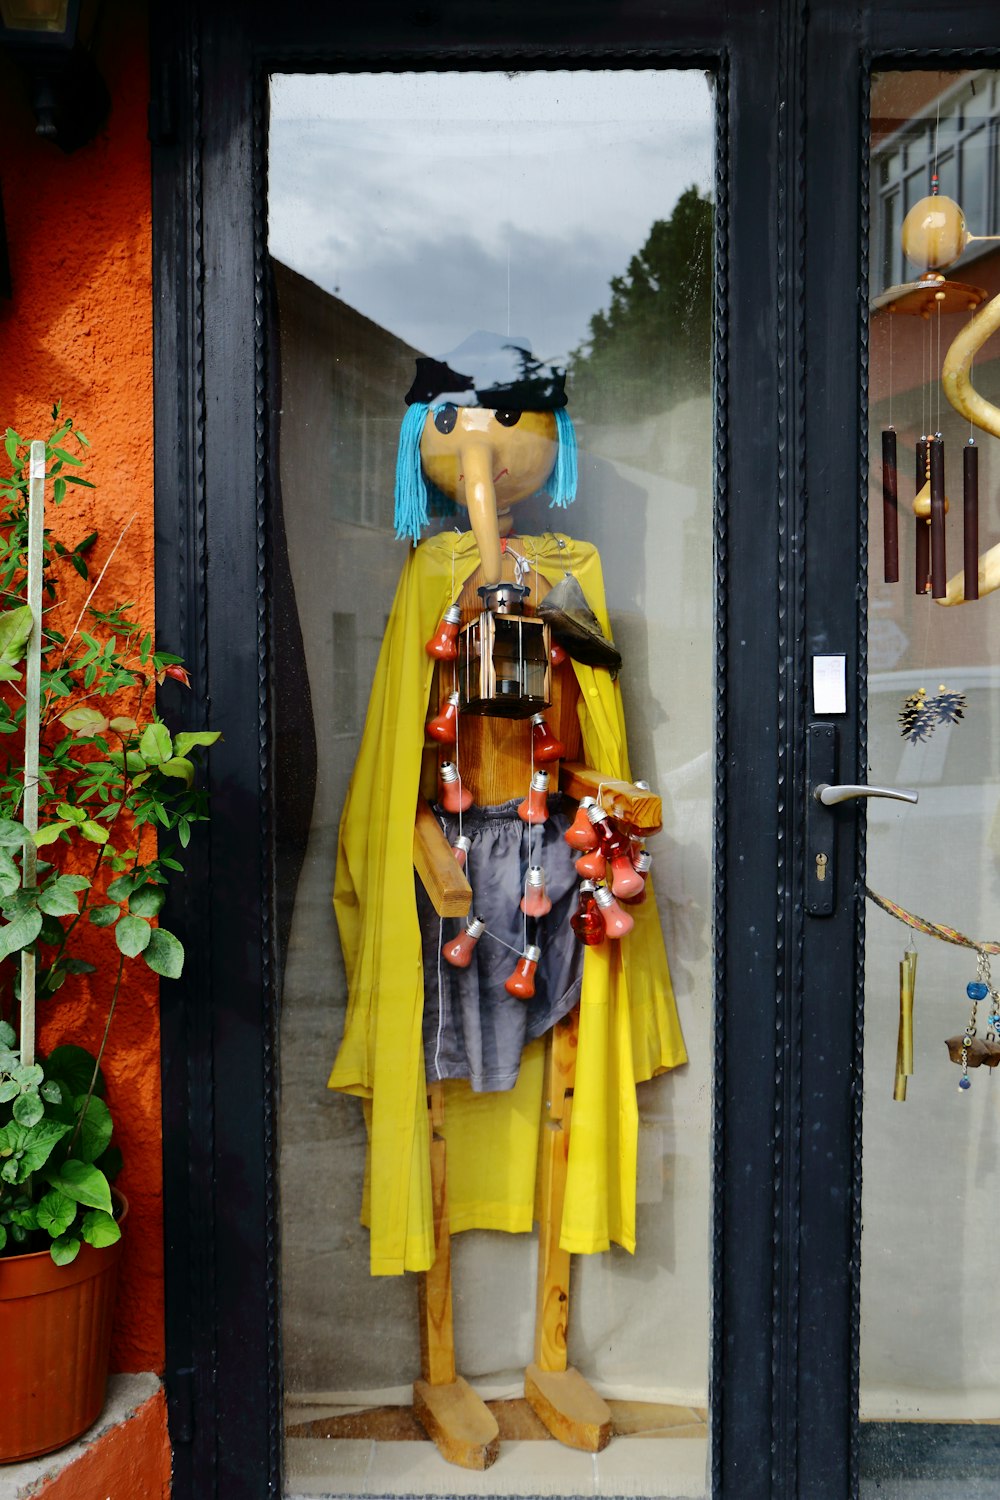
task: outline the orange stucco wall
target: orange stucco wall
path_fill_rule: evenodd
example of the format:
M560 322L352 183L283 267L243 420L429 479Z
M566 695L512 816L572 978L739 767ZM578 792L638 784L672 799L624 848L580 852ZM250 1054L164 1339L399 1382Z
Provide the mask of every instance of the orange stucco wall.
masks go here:
M165 1398L161 1390L137 1409L128 1419L97 1438L82 1456L32 1493L40 1500L109 1500L169 1500L171 1472L170 1448L167 1435Z
M105 6L96 54L113 99L112 113L96 140L70 157L36 137L22 86L6 59L0 61L0 165L13 285L13 302L0 302L0 430L9 425L25 436L45 436L52 402L58 399L91 440L93 456L86 471L98 489L74 492L51 522L65 539L76 542L93 529L101 534L93 558L101 565L128 521L135 518L109 569L99 600L106 606L134 600L141 618L153 621L152 325L150 175L147 136L148 73L145 7L134 0L113 0ZM158 993L155 977L141 963L131 965L127 992L120 998L105 1060L109 1096L126 1165L118 1181L130 1204L112 1361L118 1371L161 1370L164 1359ZM43 1052L69 1038L96 1049L106 1013L111 975L99 972L85 981L73 980L44 1007L39 1041Z

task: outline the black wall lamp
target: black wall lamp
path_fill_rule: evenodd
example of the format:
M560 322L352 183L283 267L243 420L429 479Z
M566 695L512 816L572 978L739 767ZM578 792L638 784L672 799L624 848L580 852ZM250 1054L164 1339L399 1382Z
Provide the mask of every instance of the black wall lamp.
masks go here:
M111 101L108 89L81 34L81 0L0 0L0 42L27 79L31 107L36 118L36 133L70 153L91 140L109 114ZM87 40L92 41L94 28L91 24Z

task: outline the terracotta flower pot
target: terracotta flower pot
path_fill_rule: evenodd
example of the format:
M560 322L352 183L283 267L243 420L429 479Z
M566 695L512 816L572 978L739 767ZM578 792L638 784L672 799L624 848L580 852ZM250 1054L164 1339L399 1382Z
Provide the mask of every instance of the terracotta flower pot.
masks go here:
M122 1241L98 1250L85 1243L69 1266L55 1266L48 1251L0 1258L0 1326L3 1330L4 1396L0 1403L0 1463L11 1463L49 1453L71 1442L96 1421L104 1405L117 1277ZM128 1209L123 1198L116 1216L120 1224Z

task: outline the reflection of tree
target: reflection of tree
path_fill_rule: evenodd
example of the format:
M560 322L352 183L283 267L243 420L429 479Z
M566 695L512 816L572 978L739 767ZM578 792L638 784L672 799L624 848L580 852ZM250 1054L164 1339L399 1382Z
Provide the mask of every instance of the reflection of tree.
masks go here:
M636 419L666 409L685 397L709 390L711 371L712 245L713 204L692 185L681 194L669 219L655 221L641 250L631 258L626 274L612 278L610 308L591 317L589 340L570 355L573 412L588 420L604 422Z

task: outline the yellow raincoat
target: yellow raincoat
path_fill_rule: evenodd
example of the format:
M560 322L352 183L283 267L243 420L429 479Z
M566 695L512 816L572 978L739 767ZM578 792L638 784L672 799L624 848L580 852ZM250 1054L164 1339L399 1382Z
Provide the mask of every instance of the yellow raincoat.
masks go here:
M446 533L425 541L408 554L377 665L362 741L342 817L334 899L350 991L344 1035L328 1086L363 1097L369 1136L369 1159L363 1216L371 1231L371 1272L382 1275L429 1268L434 1258L425 1073L422 1045L423 970L413 878L412 845L428 701L435 664L423 649L457 591L480 563L473 533ZM576 1076L561 1245L570 1252L604 1251L612 1240L634 1251L638 1117L634 1085L686 1060L655 903L634 908L635 928L625 940L585 949ZM475 1095L464 1081L445 1084L449 1216L452 1231L475 1227L527 1232L532 1227L545 1039L526 1047L517 1084L511 1091ZM607 671L575 663L584 761L610 778L630 778L620 692ZM551 585L572 571L605 632L610 635L599 555L590 544L551 534L519 539L518 546Z

